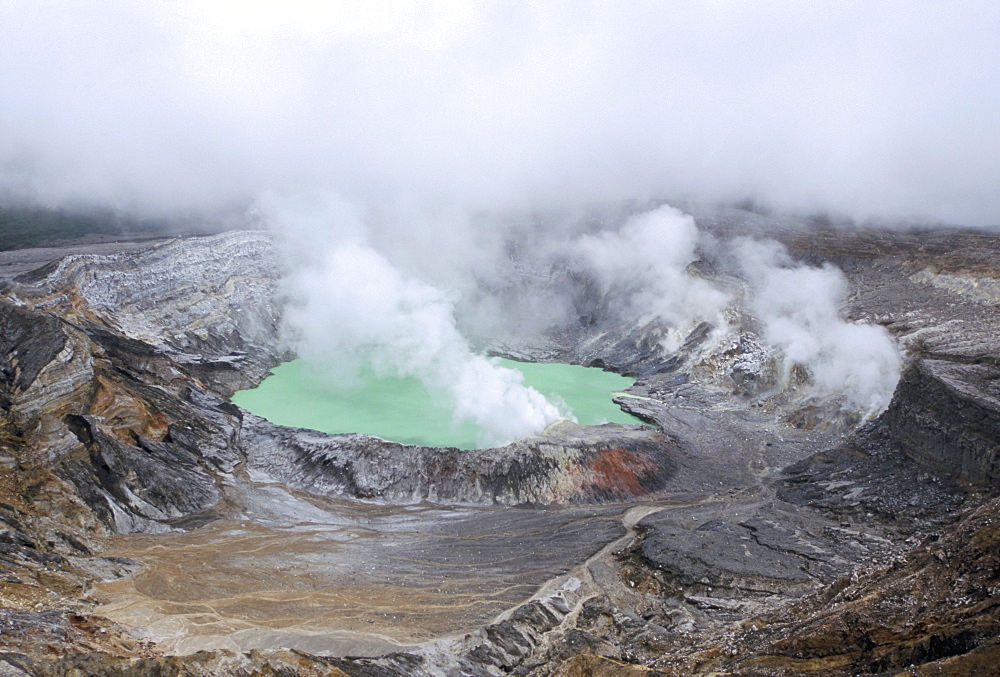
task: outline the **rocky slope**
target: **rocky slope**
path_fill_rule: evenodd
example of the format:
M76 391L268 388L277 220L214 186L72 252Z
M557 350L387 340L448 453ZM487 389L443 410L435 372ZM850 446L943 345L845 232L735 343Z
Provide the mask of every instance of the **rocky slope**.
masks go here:
M708 351L709 327L697 327L674 355L656 352L656 325L616 328L600 321L562 331L543 346L492 346L497 352L597 364L643 377L621 404L653 425L586 428L565 424L502 448L472 452L406 446L358 435L333 436L275 426L228 403L232 391L258 381L287 354L277 340L281 309L280 267L267 235L241 232L128 246L117 252L11 254L0 282L0 522L0 674L216 675L551 674L848 674L859 673L973 674L994 664L998 655L996 491L998 483L998 238L979 233L841 233L735 210L695 214L720 239L750 225L785 243L801 260L835 262L851 281L850 316L885 325L907 350L908 365L887 411L864 425L751 382L761 350L750 323L734 322L735 335ZM482 600L495 593L449 586L448 576L493 579L516 592L498 599L502 610L470 617L466 629L376 649L402 627L387 609L370 630L344 625L364 659L291 633L247 652L234 633L207 652L171 657L147 642L140 627L125 627L93 613L99 590L137 576L138 562L112 553L113 534L204 533L205 525L248 524L268 531L263 540L301 534L306 517L275 517L292 498L314 520L346 520L351 506L385 505L377 524L407 525L407 507L431 503L472 511L434 522L432 546L410 536L384 536L397 564L384 571L399 609L419 615L425 587ZM463 550L491 531L513 536L477 556ZM370 577L353 582L371 596L389 588ZM376 523L362 511L355 528ZM446 556L472 563L452 570ZM525 555L506 559L500 550L513 548ZM336 566L361 567L350 556Z

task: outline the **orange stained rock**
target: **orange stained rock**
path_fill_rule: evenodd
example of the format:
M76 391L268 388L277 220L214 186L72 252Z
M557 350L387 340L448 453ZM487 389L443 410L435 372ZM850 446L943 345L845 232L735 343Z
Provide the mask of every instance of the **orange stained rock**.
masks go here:
M162 442L168 431L169 422L163 414L151 410L144 401L131 393L120 385L112 382L102 375L97 375L95 379L96 384L89 408L89 413L103 417L106 423L121 440L131 442L133 432L143 437Z
M654 474L657 468L655 461L646 452L635 452L620 448L610 448L600 451L596 458L589 462L581 483L581 490L590 493L597 493L609 490L618 493L622 493L632 496L642 496L650 492L642 486L641 480Z

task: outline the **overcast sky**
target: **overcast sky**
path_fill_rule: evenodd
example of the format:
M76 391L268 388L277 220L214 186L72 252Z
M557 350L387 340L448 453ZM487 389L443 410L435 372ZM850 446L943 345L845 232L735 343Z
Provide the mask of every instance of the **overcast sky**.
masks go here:
M784 209L838 211L857 218L916 218L976 225L1000 224L1000 3L992 2L552 2L221 2L0 0L0 199L27 198L52 205L81 200L165 212L246 204L263 192L332 191L360 204L401 201L486 210L648 197L736 200L750 196Z

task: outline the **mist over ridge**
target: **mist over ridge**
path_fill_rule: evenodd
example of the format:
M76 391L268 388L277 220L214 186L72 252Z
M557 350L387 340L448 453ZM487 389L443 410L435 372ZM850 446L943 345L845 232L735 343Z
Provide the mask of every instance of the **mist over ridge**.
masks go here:
M580 316L581 304L564 280L517 290L510 278L572 271L604 305L584 312L613 313L622 324L662 325L661 350L670 354L698 325L710 325L715 343L726 340L737 295L745 298L787 381L796 364L810 369L816 394L869 416L886 405L899 371L899 355L882 328L854 326L839 316L845 281L834 269L802 267L768 244L714 242L664 201L753 202L779 211L828 212L859 223L1000 224L1000 53L994 41L1000 10L988 3L811 6L798 3L635 3L626 8L607 3L328 3L66 2L0 3L0 130L0 204L55 206L85 205L153 218L235 213L278 234L290 270L288 336L298 351L368 360L447 390L457 405L481 382L526 424L496 433L499 440L545 426L561 414L478 356L468 330L536 336ZM746 287L738 293L688 268L704 256L714 257ZM486 421L495 406L455 414Z
M0 675L467 675L978 674L1000 664L1000 134L1000 4L773 0L243 0L0 0Z

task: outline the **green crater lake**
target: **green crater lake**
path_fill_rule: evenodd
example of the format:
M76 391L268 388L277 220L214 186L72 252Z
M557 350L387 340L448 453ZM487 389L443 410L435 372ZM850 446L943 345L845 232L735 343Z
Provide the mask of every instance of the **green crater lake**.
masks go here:
M469 421L459 426L453 425L451 408L437 401L416 378L366 378L346 386L320 378L321 370L313 369L300 359L278 365L257 388L236 392L231 400L241 407L276 424L310 429L328 433L364 433L400 443L428 446L449 446L464 449L476 449L477 427ZM524 363L501 358L501 365L520 371L524 376L524 384L534 388L555 403L565 402L580 424L596 425L608 422L634 424L642 421L623 411L612 401L612 395L633 385L633 379L597 369L565 364Z

